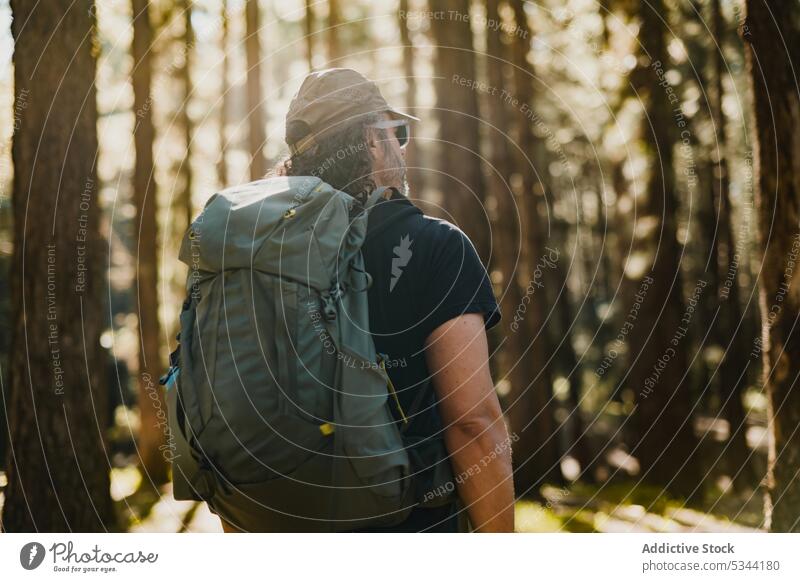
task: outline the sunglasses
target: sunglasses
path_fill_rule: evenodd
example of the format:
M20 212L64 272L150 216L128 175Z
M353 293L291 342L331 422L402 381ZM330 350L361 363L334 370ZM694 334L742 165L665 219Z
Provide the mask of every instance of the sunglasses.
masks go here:
M410 139L410 123L406 120L383 120L370 125L370 127L381 129L385 129L394 128L395 130L394 134L398 141L401 149L406 147Z

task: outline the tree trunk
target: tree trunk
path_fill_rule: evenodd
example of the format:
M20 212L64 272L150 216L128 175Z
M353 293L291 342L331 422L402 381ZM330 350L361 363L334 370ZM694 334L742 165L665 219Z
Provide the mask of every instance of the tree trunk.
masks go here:
M306 55L309 71L314 70L313 62L314 50L314 41L315 19L314 0L305 0L305 21L304 19L305 33Z
M605 193L605 186L602 174L593 171L595 178L594 187L596 202L598 210L596 231L600 244L594 248L600 248L598 259L600 263L600 272L595 274L600 283L599 294L603 303L608 303L613 295L611 282L620 280L615 276L619 274L614 269L609 251L603 252L607 247L610 236L609 228L614 221L613 216L609 218ZM604 329L600 331L601 335L608 330ZM600 327L604 327L601 322Z
M552 307L552 312L557 321L547 327L558 333L557 337L551 336L550 341L557 358L558 368L568 384L568 396L567 400L569 415L562 429L566 437L563 441L568 443L567 452L579 463L581 470L580 479L591 483L595 479L590 464L593 459L589 446L580 406L582 397L581 382L581 369L572 343L573 329L575 325L575 312L570 296L568 277L569 273L565 264L571 264L566 254L570 224L563 220L556 220L555 224L557 247L562 249L563 256L553 263L553 283L550 287L553 297L549 303Z
M627 384L636 397L635 424L638 434L632 453L640 462L643 480L666 487L674 493L686 497L693 496L700 482L698 458L691 414L690 387L686 374L688 362L687 353L690 342L687 331L691 324L691 315L684 307L680 258L683 250L677 239L677 205L673 157L674 131L679 119L674 117L667 88L661 85L668 66L664 31L660 17L665 11L662 0L642 4L640 8L642 23L639 38L648 61L642 69L645 115L643 130L651 157L650 172L646 193L635 228L634 255L640 257L650 268L649 276L654 280L641 303L638 317L630 333L630 363ZM703 284L699 283L689 292L702 298ZM639 289L640 281L629 282Z
M228 55L229 33L228 0L222 0L220 19L222 28L221 47L223 54L221 68L220 102L219 121L219 156L217 164L217 172L219 185L221 189L227 188L228 183L227 160L226 156L228 143L227 134L227 127L230 104L229 99L229 59Z
M558 254L544 249L544 230L540 217L545 215L543 195L547 186L538 181L536 167L544 171L539 174L546 177L547 169L544 148L535 135L533 126L534 72L527 58L532 38L524 7L524 0L513 0L514 28L512 47L513 79L514 94L509 96L517 101L513 107L518 128L517 143L517 163L522 175L521 208L523 217L526 275L520 279L525 307L519 329L526 337L525 365L527 374L526 383L513 388L508 400L508 415L512 431L520 437L514 448L515 482L518 494L535 493L538 487L547 481L560 480L559 459L553 412L552 391L552 374L547 362L551 354L546 327L547 309L543 286L544 277L550 278L551 265ZM506 314L513 320L516 313Z
M403 66L406 89L405 107L409 113L417 115L417 86L415 74L414 55L414 48L408 25L409 0L400 0L398 12L398 23L403 51ZM417 166L420 155L421 142L415 142L406 152L406 161L408 169L408 178L412 191L417 192L416 197L420 197L424 189L423 174Z
M459 15L451 18L435 18L431 20L431 30L436 47L436 55L434 60L437 115L439 127L439 153L440 189L443 195L443 205L453 221L470 237L484 263L488 263L490 246L488 235L490 228L484 207L484 189L480 147L479 123L480 117L477 90L464 85L477 81L475 57L471 27L468 17L470 4L469 0L445 0L436 3L432 10L444 11L445 15Z
M329 67L342 66L336 62L342 57L340 38L341 12L341 8L338 0L328 0L328 26L326 31L327 35L327 46Z
M144 473L143 484L157 486L167 481L167 464L162 452L165 441L164 396L158 380L164 368L160 352L160 326L159 322L157 245L158 235L156 189L154 174L153 147L155 135L152 119L152 99L151 90L152 72L151 59L152 33L148 0L133 0L133 39L132 46L135 125L134 130L134 142L136 157L133 184L136 213L135 236L137 252L135 256L138 327L139 333L139 389L138 398L141 420L138 447Z
M500 351L500 379L510 383L512 393L518 394L530 383L526 355L527 347L525 329L513 324L516 313L522 308L522 294L518 281L522 251L522 226L519 208L513 189L508 181L513 169L514 153L511 148L512 138L504 133L513 125L506 102L498 96L486 93L485 98L485 109L489 126L489 140L491 169L489 182L490 194L497 203L497 211L492 232L496 233L496 260L493 268L501 273L500 305L503 316L501 336L505 341ZM500 29L487 30L487 57L486 68L489 85L496 87L505 87L508 58L505 54ZM497 21L499 0L486 0L487 20Z
M800 7L797 2L765 2L761 0L746 0L747 17L742 32L746 45L747 66L752 85L755 128L754 153L754 169L757 180L756 197L760 245L763 252L760 294L764 381L768 398L769 436L767 490L765 513L767 526L777 532L800 531L800 413L800 390L797 383L800 372L800 334L797 327L800 314L800 293L798 289L797 257L800 252L800 208L800 99L795 68L800 61Z
M248 140L251 159L250 172L251 180L261 179L266 175L268 167L263 153L263 149L266 139L266 129L262 101L263 90L261 78L261 49L259 33L260 29L260 13L258 0L246 0L246 37L245 44L247 67L247 102L249 129Z
M103 304L107 260L99 226L100 212L95 162L98 150L93 33L95 26L93 4L52 3L45 8L34 3L15 0L11 2L14 43L15 120L18 125L11 147L14 167L13 195L14 233L11 286L12 339L7 400L10 436L2 527L8 532L98 532L116 528L109 488L110 465L105 441L107 388L105 355L98 342L107 317Z
M726 132L727 121L722 108L724 94L723 81L725 66L723 49L726 32L719 0L712 0L712 31L717 44L713 49L714 88L711 112L720 149L714 169L713 184L713 205L718 213L716 222L718 230L716 254L718 292L720 311L718 337L725 351L720 367L720 379L722 402L722 414L729 423L730 433L726 454L729 474L734 478L734 485L739 489L753 481L753 475L746 438L747 426L742 394L747 384L746 371L749 359L743 356L750 350L746 340L738 280L739 260L736 256L736 240L732 228Z
M183 227L175 230L181 235L189 228L194 217L192 205L193 171L191 163L192 151L193 124L189 112L193 88L191 75L192 57L195 41L191 22L192 4L191 0L183 0L182 10L184 19L184 35L180 42L184 58L179 73L180 80L183 87L183 101L180 108L180 122L184 132L185 152L185 158L181 164L182 182L182 190L177 199L179 207L175 215L177 217L183 214Z

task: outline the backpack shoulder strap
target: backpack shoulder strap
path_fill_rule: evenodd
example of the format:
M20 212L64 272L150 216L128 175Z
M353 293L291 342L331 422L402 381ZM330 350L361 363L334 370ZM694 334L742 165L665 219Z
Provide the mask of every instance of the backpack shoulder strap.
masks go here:
M369 196L365 205L365 210L369 210L373 206L382 198L389 200L395 188L384 186L375 189Z

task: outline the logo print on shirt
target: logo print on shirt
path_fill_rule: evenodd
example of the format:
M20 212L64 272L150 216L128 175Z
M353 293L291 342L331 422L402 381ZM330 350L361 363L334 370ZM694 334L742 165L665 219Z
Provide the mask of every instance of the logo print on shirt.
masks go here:
M400 244L394 247L393 250L395 256L392 260L391 277L389 290L392 292L399 279L403 272L401 268L406 266L412 257L411 245L413 242L408 234L400 238Z

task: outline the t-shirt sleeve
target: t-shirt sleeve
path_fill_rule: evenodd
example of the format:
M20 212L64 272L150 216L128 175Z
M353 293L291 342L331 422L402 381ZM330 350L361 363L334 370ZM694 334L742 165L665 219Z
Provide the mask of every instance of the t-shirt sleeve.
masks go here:
M439 326L454 318L467 313L483 313L486 330L490 329L500 321L501 315L488 275L472 243L465 233L453 225L445 221L437 221L429 226L428 241L430 245L430 258L424 283L421 288L419 311L421 331L425 339Z

